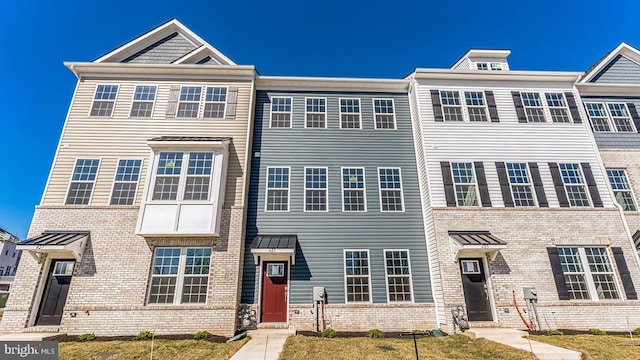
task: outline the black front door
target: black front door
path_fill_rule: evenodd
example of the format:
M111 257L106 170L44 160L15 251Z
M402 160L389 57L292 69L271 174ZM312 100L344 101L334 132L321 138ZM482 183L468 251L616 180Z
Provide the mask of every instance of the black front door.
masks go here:
M74 262L70 260L53 260L47 276L47 280L36 320L36 325L41 326L54 326L60 324L63 311L71 281Z
M487 286L483 263L483 259L479 258L472 259L460 259L460 265L462 277L462 281L467 311L468 321L493 321L488 289Z

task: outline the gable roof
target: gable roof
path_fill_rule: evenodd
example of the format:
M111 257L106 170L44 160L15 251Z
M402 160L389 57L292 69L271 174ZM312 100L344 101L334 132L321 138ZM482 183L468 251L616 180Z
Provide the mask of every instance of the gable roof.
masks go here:
M190 30L176 19L172 19L167 22L145 33L92 61L94 63L132 63L155 64L197 64L220 65L237 65L233 61Z
M639 74L640 72L640 50L637 49L623 42L606 54L587 70L583 78L579 83L590 83L594 82L616 63L629 61L639 67Z

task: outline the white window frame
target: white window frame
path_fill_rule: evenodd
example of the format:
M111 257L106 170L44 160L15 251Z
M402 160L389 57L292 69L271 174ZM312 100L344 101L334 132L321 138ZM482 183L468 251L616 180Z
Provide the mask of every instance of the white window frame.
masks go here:
M329 174L328 167L304 166L304 184L303 207L303 212L311 212L315 213L320 212L329 212ZM307 210L307 190L325 190L325 210ZM307 169L324 169L326 178L326 184L325 188L308 188L306 179L307 175Z
M397 130L396 111L395 102L393 98L372 98L373 117L374 125L374 129L377 130ZM391 101L392 108L393 112L391 113L393 121L393 127L391 128L379 128L377 125L377 121L376 116L379 115L389 115L389 113L377 113L376 111L376 107L375 102L378 101Z
M155 105L158 93L158 85L140 84L135 84L133 92L131 105L129 111L129 118L142 118L140 119L152 118L155 109ZM135 100L136 92L138 87L151 87L155 88L153 100ZM151 106L150 116L133 116L132 114L133 108L135 103L149 103L153 104Z
M480 260L470 259L462 259L460 260L461 264L461 273L464 275L468 274L473 275L478 275L482 273L481 267L484 266L482 265ZM465 271L466 265L464 264L475 264L474 269L470 271L466 270ZM476 271L476 267L477 265L477 269Z
M626 133L630 134L637 133L638 129L636 127L626 102L616 102L594 101L584 101L585 109L592 128L594 132L605 133ZM592 117L589 113L587 104L601 104L603 107L606 119L607 125L610 129L608 131L596 130L593 124ZM629 124L630 124L632 131L619 131L616 126L613 116L609 107L609 105L623 105L628 115Z
M531 172L528 163L524 162L505 162L505 169L507 176L507 181L509 182L512 199L514 207L519 207L526 208L537 207L537 197L535 191L535 187L532 181L531 176ZM526 206L521 205L517 205L515 197L513 187L516 186L528 186L531 192L532 200L534 204ZM511 182L511 178L509 174L509 169L508 164L524 164L527 178L528 182L526 183L515 183Z
M328 101L326 97L304 97L305 104L304 109L305 107L304 124L304 128L315 129L327 129L328 127L328 117L327 115ZM310 115L308 114L315 115L320 115L320 114L324 115L324 127L308 127L307 124L307 115ZM307 103L308 100L317 100L315 99L324 100L324 105L325 111L323 112L308 112L307 109L308 104Z
M358 130L363 128L362 121L363 123L362 114L362 102L360 98L340 98L338 99L339 121L339 128L341 129L352 130ZM353 115L357 114L359 119L359 127L355 128L344 128L342 125L343 121L342 120L342 115L344 114L348 114ZM356 112L342 112L342 105L341 105L343 100L357 100L359 112L355 113Z
M379 196L379 204L381 212L390 213L399 213L405 211L405 202L403 188L403 182L401 168L399 167L377 167L376 171L377 171L378 184ZM380 170L398 170L398 174L400 178L400 189L391 189L393 190L387 189L383 190L381 187L381 179ZM401 204L402 210L383 210L382 201L382 191L396 191L400 190Z
M227 86L205 86L201 96L201 100L203 104L201 105L202 111L202 115L201 115L203 119L225 119L227 114L226 112L228 108L227 103L229 94L229 90ZM217 101L206 101L207 92L209 88L218 88L225 89L225 102ZM205 117L205 110L207 104L220 104L224 104L224 109L222 117Z
M488 110L488 106L485 92L483 90L479 90L475 89L476 90L466 90L460 91L461 98L465 108L466 112L466 119L463 112L463 121L473 123L484 123L491 122L490 115ZM483 106L475 105L469 105L467 102L467 93L481 93L482 97ZM484 121L471 120L471 115L470 108L483 108L485 117Z
M585 180L585 176L582 168L579 163L558 163L558 170L562 179L564 191L568 202L570 207L581 208L585 208L593 206L590 197L590 192L587 184ZM586 195L587 205L583 206L573 205L566 186L582 186ZM561 165L576 165L583 183L566 183L562 174Z
M51 275L66 276L72 276L75 266L75 261L60 260L54 259L54 269ZM64 265L65 270L66 271L62 273L58 271L58 265ZM8 269L12 268L9 265Z
M585 279L590 299L570 299L570 301L577 301L612 302L623 301L624 299L622 295L622 288L617 274L612 255L608 246L576 246L568 245L570 246L558 245L558 248L576 248L578 251L578 255L582 268L582 272L565 272L563 269L563 276L570 274L583 274ZM595 274L611 274L616 288L618 299L599 299L597 290L593 276ZM599 248L605 250L612 272L592 272L588 260L585 248ZM560 261L562 265L562 260L560 260Z
M157 204L161 203L174 204L194 204L211 203L215 201L213 191L216 180L214 176L216 157L217 152L213 150L200 150L194 149L186 150L164 149L155 153L152 171L151 181L149 184L149 189L147 196L146 202ZM189 165L190 153L212 153L212 163L209 177L208 200L184 200L188 176L201 176L199 175L187 174ZM172 200L166 199L153 199L156 185L157 172L161 153L182 153L182 164L180 169L180 173L177 177L179 178L176 199ZM164 173L159 176L166 176Z
M285 96L271 96L269 104L270 111L269 122L269 128L278 129L285 129L293 127L293 97ZM290 99L290 111L273 111L273 99ZM287 128L286 126L282 127L278 126L274 127L273 124L273 114L289 114L289 125ZM305 119L305 126L306 124L306 117ZM305 103L305 109L306 107L306 101Z
M631 212L639 210L637 201L627 173L626 169L622 168L606 168L607 180L612 191L614 195L614 200L619 204L618 200L617 200L616 196L618 192L625 193L629 193L631 198L632 203L634 210L623 210L626 212ZM618 171L622 172L628 186L628 189L614 189L609 176L609 171Z
M368 210L367 202L366 181L366 174L365 167L341 167L340 170L341 195L342 200L341 205L341 209L343 213L366 213ZM364 206L364 210L351 210L345 211L345 199L344 194L345 190L350 190L344 188L344 182L343 178L344 174L344 169L362 169L363 177L363 189Z
M109 206L128 206L135 205L138 193L140 186L140 179L143 172L144 159L138 158L118 158L116 161L116 167L113 178L112 185L109 198ZM113 197L113 192L117 183L124 183L131 184L135 183L136 188L133 199L133 203L129 205L113 205L111 204ZM116 179L118 174L118 170L120 161L127 161L130 160L140 160L140 169L138 175L138 180L134 182L132 181L117 181Z
M362 303L360 304L372 303L372 294L371 271L371 255L369 249L343 249L343 264L344 298L345 304L355 304ZM347 260L346 255L347 252L367 252L367 263L368 275L367 273L368 281L368 293L369 301L348 301L347 269L346 260ZM365 276L359 275L348 275L354 277L363 277Z
M544 100L543 104L547 107L551 122L559 124L568 124L573 123L571 114L566 97L564 93L559 91L546 91L542 94L544 95ZM568 121L564 122L555 121L553 114L551 111L553 109L557 109L564 110L566 116ZM549 103L549 99L546 96L550 94L556 94L560 95L561 99L565 106L553 106Z
M475 165L473 162L465 161L450 161L450 168L452 180L456 202L456 207L478 207L482 206L480 197L479 193L479 189L477 181L477 175L475 169ZM455 163L460 164L464 163L471 164L471 169L473 173L473 177L474 183L456 183L455 180L454 168L453 165ZM475 192L476 205L459 205L458 200L458 194L456 189L456 185L462 185L460 186L469 185L473 185Z
M115 111L116 102L120 91L120 84L96 84L96 87L95 87L91 105L89 109L88 117L97 118L112 118ZM92 115L93 108L96 101L105 102L111 102L112 106L110 114L106 116L98 115ZM116 91L114 99L95 99L98 92L98 88L101 86L116 86Z
M73 168L70 175L66 193L65 194L64 205L81 206L87 206L92 204L93 197L95 193L96 184L102 162L102 158L87 158L81 157L83 158L77 157L79 158L75 158ZM89 200L87 204L67 204L67 200L69 196L69 192L71 189L72 183L93 183L91 194ZM98 160L98 164L97 166L95 178L93 181L79 180L72 180L75 172L75 168L78 160Z
M291 185L292 173L291 166L269 166L266 168L265 189L265 202L264 211L272 213L286 213L291 211ZM287 190L287 210L268 210L268 198L269 190ZM287 188L272 188L270 189L268 184L269 172L270 169L288 169L289 173L288 174Z
M387 298L387 303L415 303L415 296L412 278L411 262L409 249L383 249L383 259L385 271L385 278ZM409 281L410 289L410 293L411 301L399 301L397 300L391 301L390 297L389 286L389 276L396 277L408 277ZM401 275L389 274L386 262L386 256L387 252L406 252L407 256L407 262L409 273L408 275Z
M532 124L542 124L549 122L545 109L546 97L543 101L544 96L541 96L541 93L537 91L520 91L520 97L522 102L523 108L527 122L527 123ZM529 106L525 105L524 94L537 94L540 105L538 106ZM528 112L527 114L527 109L538 109L538 108L542 111L543 121L531 121Z
M158 246L153 249L147 287L147 292L145 301L146 305L151 307L160 306L203 306L209 303L209 293L211 289L210 284L212 273L214 248L205 246L201 247L193 246L188 247L172 246ZM188 249L210 249L211 252L209 264L209 271L207 275L207 288L205 300L204 302L192 303L182 303L183 288L185 276L194 276L205 277L201 274L185 274L186 258ZM174 294L174 298L172 303L151 303L150 299L152 287L152 283L154 276L162 277L175 276L176 278L176 290ZM162 274L154 275L153 270L156 253L156 249L180 249L180 251L177 274Z
M202 105L201 107L203 96L203 90L204 86L198 85L181 85L179 91L178 95L178 99L176 107L176 118L181 119L197 119L201 117ZM199 93L199 97L197 101L191 100L180 100L183 87L184 88L198 88L200 89ZM187 104L196 104L197 106L196 116L191 116L187 117L179 115L180 110L180 106L182 103Z
M465 122L465 117L463 107L464 109L463 101L463 97L461 95L459 90L439 90L440 101L442 109L443 117L443 121L449 123L460 123ZM443 97L443 92L457 93L458 97L459 105L444 104ZM453 120L447 119L447 115L445 112L445 108L459 108L460 112L461 120Z
M502 63L498 62L494 62L490 63L490 67L489 65L491 71L501 71L503 70Z

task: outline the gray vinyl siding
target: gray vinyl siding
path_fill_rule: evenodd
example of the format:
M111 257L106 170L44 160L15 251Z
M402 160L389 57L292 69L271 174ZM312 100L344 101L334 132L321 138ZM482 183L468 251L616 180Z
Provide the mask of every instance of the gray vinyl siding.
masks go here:
M599 149L640 149L640 133L628 133L606 132L594 132L594 137ZM582 98L583 102L606 102L629 103L633 103L640 112L640 97L608 96L583 96Z
M140 51L124 60L121 62L128 63L163 64L169 64L197 48L194 44L189 41L183 36L177 33L174 33Z
M255 303L258 299L260 272L255 265L249 246L256 234L295 234L299 237L295 265L291 267L289 294L291 304L308 304L312 302L312 286L326 286L328 303L345 303L344 270L344 249L369 249L371 294L373 303L387 303L387 293L383 249L409 249L414 303L432 302L429 271L408 100L407 94L335 93L306 93L257 91L250 187L242 302ZM342 212L341 167L365 167L367 213ZM279 166L291 168L290 185L290 212L265 212L266 168ZM401 167L405 212L380 212L377 167ZM304 212L304 171L304 167L328 167L328 212ZM293 97L292 129L269 129L270 101L271 96ZM327 99L328 129L304 129L305 97L322 97ZM397 130L374 130L372 98L394 98ZM338 98L360 98L362 129L339 129ZM260 152L260 157L255 157L255 152Z
M637 63L621 55L618 55L589 82L595 83L609 83L640 84L640 64Z

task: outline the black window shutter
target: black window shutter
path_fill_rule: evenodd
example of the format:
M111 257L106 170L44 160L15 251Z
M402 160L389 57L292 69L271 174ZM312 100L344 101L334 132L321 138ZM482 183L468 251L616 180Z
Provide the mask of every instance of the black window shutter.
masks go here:
M505 164L504 162L497 162L495 163L499 181L505 208L506 207L514 207L514 203L512 197L510 185L507 174Z
M558 294L559 300L569 300L569 294L567 289L562 267L558 253L556 247L548 247L547 250L550 261L551 267L553 274Z
M438 90L431 90L431 97L432 101L435 120L435 121L440 122L444 121L440 96L440 94Z
M557 163L548 163L549 167L552 177L560 207L569 207L569 202L565 190L563 181L560 173L559 168Z
M485 95L489 112L491 122L499 122L499 119L493 91L484 91Z
M629 300L637 300L637 294L625 259L623 251L621 247L612 247L613 256L617 265L621 280L625 291L626 297Z
M597 186L589 163L581 163L582 170L583 170L589 191L590 192L594 208L595 207L603 207L603 203L599 194Z
M542 207L547 207L549 206L544 189L539 170L537 163L533 162L528 163L531 174L531 176L539 206Z
M575 98L572 92L565 92L565 98L566 96L568 106L574 123L582 123L582 120L576 103Z
M629 110L630 114L632 118L637 131L640 132L640 116L639 116L636 108L634 103L627 103L627 106Z
M474 165L478 184L481 201L483 207L490 207L492 206L489 193L485 175L483 163L481 162L475 162Z
M516 91L512 91L512 96L515 107L517 114L518 122L523 123L527 123L527 120L524 108L521 97L520 96L520 92Z
M441 168L445 193L446 201L448 207L455 207L457 204L454 187L453 180L451 172L451 167L449 162L441 162Z

